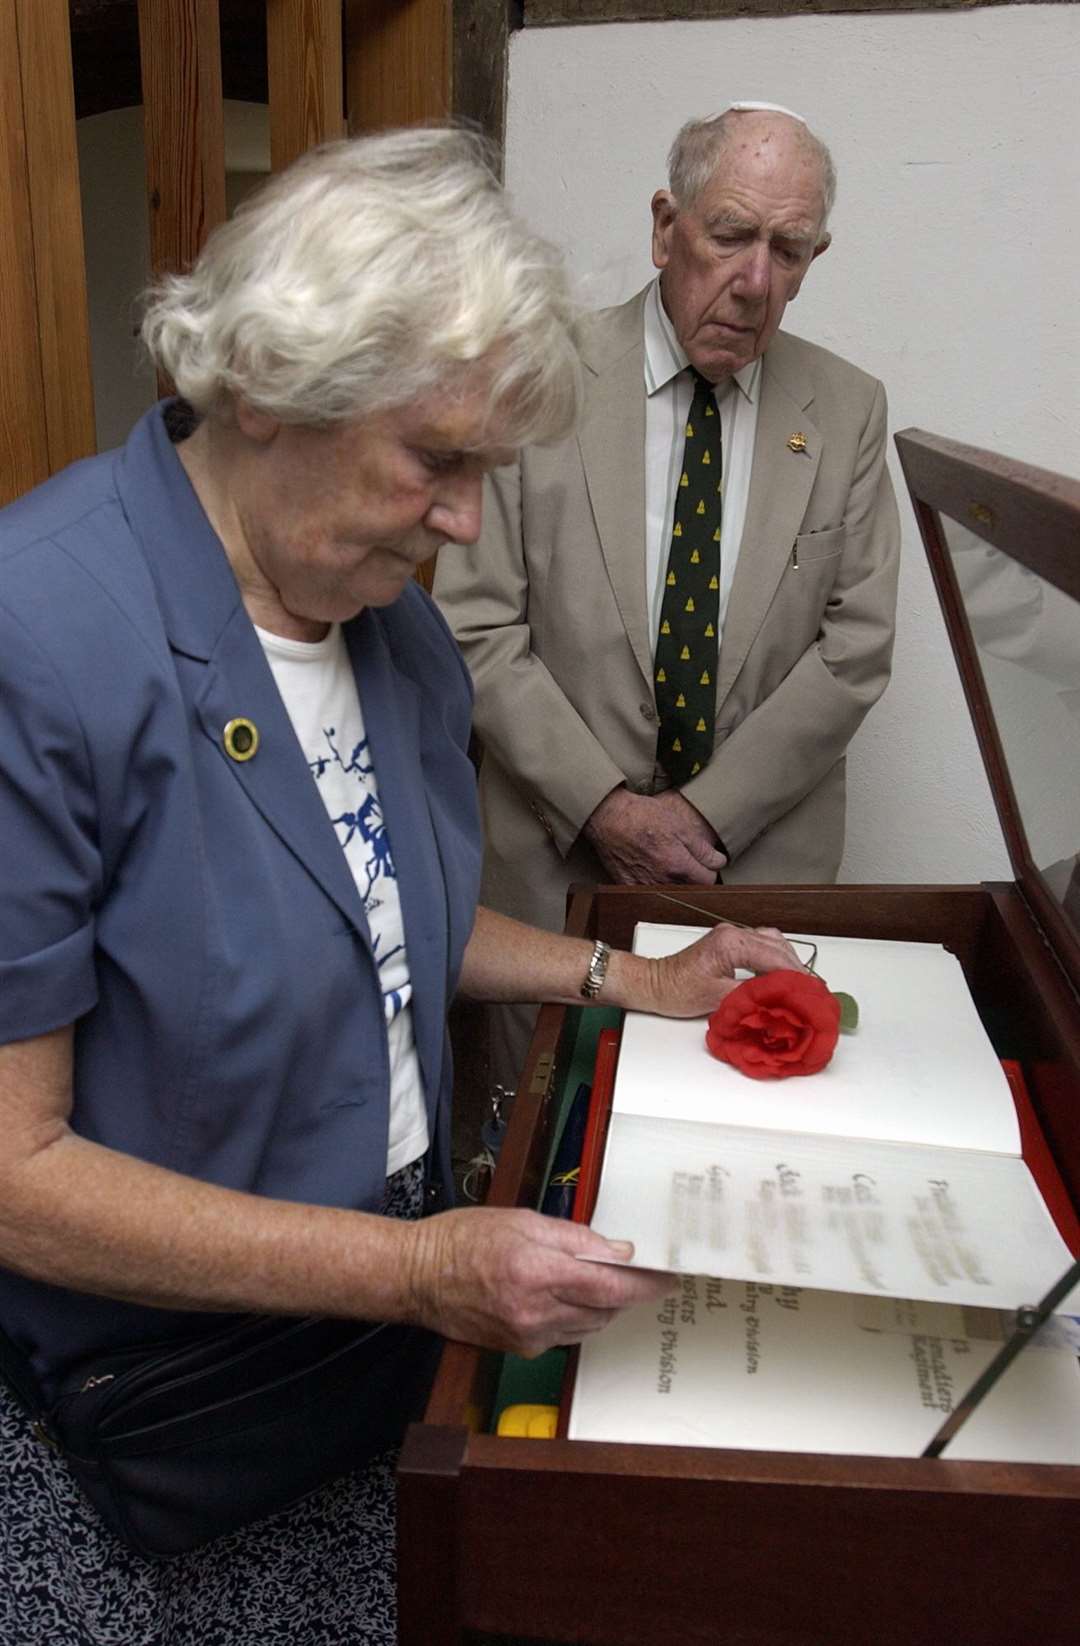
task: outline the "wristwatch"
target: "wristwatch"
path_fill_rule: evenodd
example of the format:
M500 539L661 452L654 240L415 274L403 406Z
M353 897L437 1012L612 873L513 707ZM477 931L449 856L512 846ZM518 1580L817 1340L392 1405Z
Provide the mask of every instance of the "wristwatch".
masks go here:
M602 988L606 978L611 952L610 946L601 940L597 940L583 981L580 988L580 995L587 1000L594 1000Z

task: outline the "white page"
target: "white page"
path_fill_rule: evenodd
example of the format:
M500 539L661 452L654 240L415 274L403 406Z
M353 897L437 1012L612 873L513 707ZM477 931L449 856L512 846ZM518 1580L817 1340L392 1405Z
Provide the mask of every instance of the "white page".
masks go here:
M831 1290L1013 1309L1038 1302L1073 1261L1025 1164L1017 1157L827 1137L762 1132L613 1113L592 1227L608 1237L634 1241L633 1266Z
M867 1329L859 1323L866 1301L838 1294L746 1285L686 1276L667 1300L626 1312L582 1345L569 1424L571 1438L780 1451L917 1456L995 1352L996 1345L965 1337ZM1080 1369L1074 1356L1057 1348L1040 1353L1034 1345L1019 1356L948 1447L945 1458L1080 1464Z
M616 1112L777 1130L1020 1153L1019 1127L1008 1082L979 1019L958 960L939 945L864 939L817 937L817 970L831 988L853 994L861 1008L858 1030L841 1037L831 1062L819 1074L757 1081L714 1058L705 1047L705 1019L677 1020L629 1012L624 1022L613 1107ZM673 952L702 936L701 928L640 923L635 932L635 951L653 957Z

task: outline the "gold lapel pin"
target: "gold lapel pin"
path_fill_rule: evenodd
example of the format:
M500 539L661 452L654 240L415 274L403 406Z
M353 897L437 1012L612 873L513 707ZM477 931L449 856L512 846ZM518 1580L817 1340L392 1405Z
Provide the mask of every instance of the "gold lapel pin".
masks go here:
M223 734L224 747L230 758L239 763L243 763L249 760L255 755L260 741L258 729L250 719L243 717L232 718L226 725Z
M794 453L805 453L807 448L806 436L801 432L795 432L787 439L787 446Z

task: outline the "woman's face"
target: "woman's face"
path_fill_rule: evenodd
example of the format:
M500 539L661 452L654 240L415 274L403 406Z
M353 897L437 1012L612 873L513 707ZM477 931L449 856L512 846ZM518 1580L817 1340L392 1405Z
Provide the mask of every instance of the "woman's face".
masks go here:
M298 638L316 638L329 622L350 620L365 606L385 606L397 598L417 568L444 544L474 542L480 530L482 478L486 470L513 459L513 450L491 444L484 428L487 400L483 385L467 382L456 396L434 394L409 406L324 430L287 426L241 407L237 417L247 450L231 498L240 530L240 547L228 547L249 614L259 626Z

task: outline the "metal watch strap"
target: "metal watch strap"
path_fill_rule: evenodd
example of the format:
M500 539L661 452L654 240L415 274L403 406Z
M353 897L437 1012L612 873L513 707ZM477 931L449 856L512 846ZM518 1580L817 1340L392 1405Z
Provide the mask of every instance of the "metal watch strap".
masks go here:
M594 1000L598 995L606 979L611 952L610 945L601 940L597 940L583 981L580 988L580 995L587 1000Z

